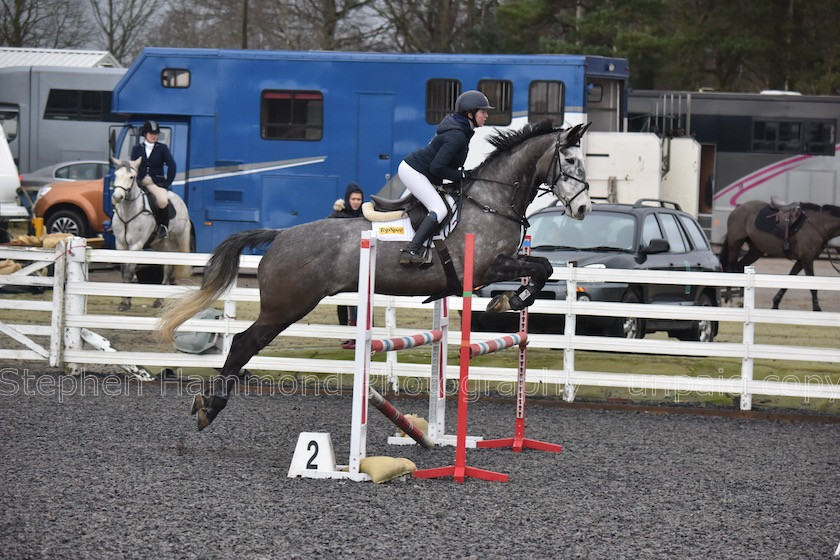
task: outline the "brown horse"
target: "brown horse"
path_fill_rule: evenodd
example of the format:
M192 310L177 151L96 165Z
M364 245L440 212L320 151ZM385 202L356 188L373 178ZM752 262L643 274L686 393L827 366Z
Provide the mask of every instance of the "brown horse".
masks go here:
M723 241L719 257L725 272L743 272L744 267L753 263L762 257L785 258L795 261L789 275L797 275L803 268L808 276L814 276L813 262L825 248L829 240L840 235L840 207L829 205L822 206L810 203L802 203L798 205L802 213L804 221L797 231L791 232L787 240L781 238L771 232L762 230L756 223L760 213L767 213L768 204L761 201L750 201L735 208L728 217L727 226L727 234ZM773 298L773 309L777 309L786 291L783 287ZM813 311L821 311L816 290L811 290ZM740 249L745 241L748 246L748 252L739 260ZM779 211L776 206L770 214Z

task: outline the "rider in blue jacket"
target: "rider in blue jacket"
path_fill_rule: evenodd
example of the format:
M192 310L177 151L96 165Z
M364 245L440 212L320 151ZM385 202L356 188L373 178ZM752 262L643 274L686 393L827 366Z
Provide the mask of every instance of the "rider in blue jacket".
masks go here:
M487 110L493 108L484 94L476 90L470 90L461 94L456 100L454 113L447 115L437 127L435 136L427 146L409 154L399 166L398 171L399 177L412 194L425 206L429 213L418 227L412 240L401 252L400 265L411 266L422 264L425 260L423 254L423 246L433 235L446 215L447 209L436 187L442 185L444 179L454 182L460 182L468 178L468 172L462 169L467 157L470 140L474 133L474 128L483 126L488 116Z
M131 161L142 158L137 177L138 184L149 193L154 201L151 205L154 216L158 224L156 239L166 238L168 234L169 214L167 209L168 203L168 190L176 176L176 163L167 145L157 141L160 131L157 121L147 121L139 128L143 140L132 148ZM164 175L164 166L167 167Z

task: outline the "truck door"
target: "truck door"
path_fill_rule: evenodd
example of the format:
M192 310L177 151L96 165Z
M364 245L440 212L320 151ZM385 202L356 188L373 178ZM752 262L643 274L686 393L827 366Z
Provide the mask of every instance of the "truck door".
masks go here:
M364 190L367 199L371 193L377 193L390 179L395 172L393 157L394 95L389 93L357 93L358 122L357 137L356 179Z

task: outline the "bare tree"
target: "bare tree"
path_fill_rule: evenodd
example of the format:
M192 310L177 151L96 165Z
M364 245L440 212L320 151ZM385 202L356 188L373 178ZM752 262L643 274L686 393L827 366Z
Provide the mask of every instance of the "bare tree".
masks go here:
M393 34L393 41L397 48L404 52L464 52L476 49L480 43L477 39L481 28L491 20L495 9L499 4L498 0L469 0L462 2L455 2L448 0L377 0L376 9L380 17L387 22Z
M77 2L73 0L1 0L3 16L0 26L0 39L3 45L17 47L74 48L82 46L87 38L82 34L87 24L86 12L78 10Z
M90 0L94 21L103 34L106 49L123 64L128 64L135 55L149 42L154 42L157 32L157 26L152 24L157 13L164 4L163 0Z
M322 50L365 50L381 33L381 20L376 17L376 12L372 9L376 0L288 0L284 2L275 2L268 0L261 0L259 3L262 16L255 24L254 28L264 40L275 48Z
M36 42L38 24L43 17L39 12L37 2L22 0L2 0L3 11L2 30L1 28L3 44L7 46L17 47L32 46Z
M160 43L169 46L182 46L226 48L314 50L364 50L376 44L381 31L379 27L383 22L371 8L376 0L239 0L232 2L225 0L183 0L169 8L160 29Z

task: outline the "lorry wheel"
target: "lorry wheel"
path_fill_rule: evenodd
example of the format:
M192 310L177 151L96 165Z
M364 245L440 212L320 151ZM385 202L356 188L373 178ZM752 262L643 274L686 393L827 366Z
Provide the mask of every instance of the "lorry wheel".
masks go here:
M48 217L45 222L45 228L47 233L69 233L79 237L88 237L89 233L89 228L86 220L81 212L75 209L63 208L55 212Z

